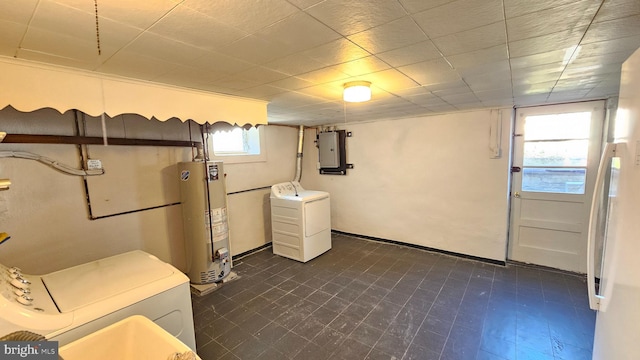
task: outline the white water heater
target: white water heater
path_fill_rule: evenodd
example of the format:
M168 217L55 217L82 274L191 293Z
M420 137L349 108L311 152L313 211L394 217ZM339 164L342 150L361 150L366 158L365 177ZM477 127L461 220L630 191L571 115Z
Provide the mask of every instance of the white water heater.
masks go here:
M178 170L180 177L181 200L187 261L187 274L192 284L207 284L220 281L226 277L231 271L231 261L229 251L229 231L227 213L225 178L221 161L196 161L178 163Z

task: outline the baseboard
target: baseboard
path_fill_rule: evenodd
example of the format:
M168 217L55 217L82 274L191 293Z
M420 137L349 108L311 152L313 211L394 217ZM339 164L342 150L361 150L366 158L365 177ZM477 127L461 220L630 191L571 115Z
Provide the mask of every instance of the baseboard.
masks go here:
M349 236L369 240L392 244L409 247L431 252L443 254L451 256L473 260L488 263L495 265L506 266L506 261L503 261L464 254L419 245L401 242L398 241L380 238L364 235L350 233L336 230L332 230L332 234L333 233L340 235Z

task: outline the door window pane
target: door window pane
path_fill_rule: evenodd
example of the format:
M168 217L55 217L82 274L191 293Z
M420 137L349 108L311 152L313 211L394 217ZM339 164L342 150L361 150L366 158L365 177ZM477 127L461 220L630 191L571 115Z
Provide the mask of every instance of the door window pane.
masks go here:
M588 139L590 132L591 112L579 112L575 113L555 114L544 115L528 116L525 118L524 132L525 141L536 140L580 139Z
M567 141L553 141L525 142L524 149L523 166L587 166L587 161L589 142L588 140L571 140Z
M573 194L585 194L586 169L566 168L524 168L522 172L522 191Z

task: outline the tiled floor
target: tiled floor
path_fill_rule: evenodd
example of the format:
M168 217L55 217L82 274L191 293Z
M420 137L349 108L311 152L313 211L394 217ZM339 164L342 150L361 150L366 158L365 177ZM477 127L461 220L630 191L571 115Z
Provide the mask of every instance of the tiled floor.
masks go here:
M590 359L595 316L588 308L585 281L579 277L520 266L499 266L427 252L410 248L338 235L333 235L333 250L305 264L273 255L270 248L236 261L234 270L241 278L206 296L193 298L198 354L203 360L224 359L426 359L484 359Z

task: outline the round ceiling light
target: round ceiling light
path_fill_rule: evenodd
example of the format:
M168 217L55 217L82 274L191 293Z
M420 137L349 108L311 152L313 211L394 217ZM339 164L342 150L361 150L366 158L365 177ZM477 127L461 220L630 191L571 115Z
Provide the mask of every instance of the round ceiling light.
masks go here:
M371 91L370 87L371 83L367 81L352 81L344 84L344 88L343 97L344 101L349 102L360 102L369 101L371 98Z

